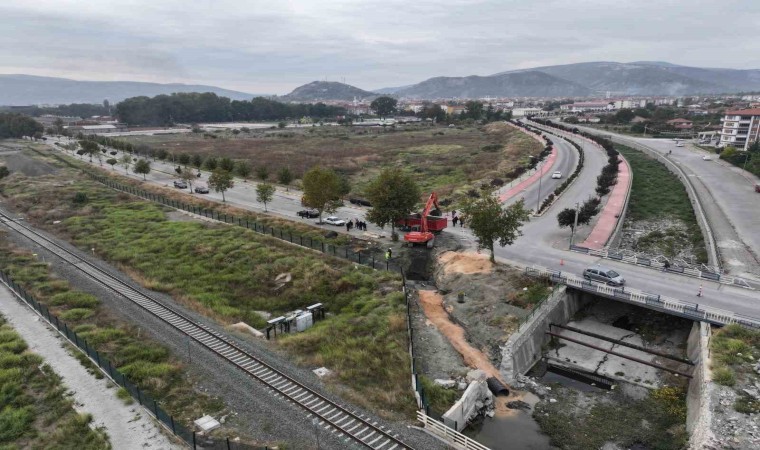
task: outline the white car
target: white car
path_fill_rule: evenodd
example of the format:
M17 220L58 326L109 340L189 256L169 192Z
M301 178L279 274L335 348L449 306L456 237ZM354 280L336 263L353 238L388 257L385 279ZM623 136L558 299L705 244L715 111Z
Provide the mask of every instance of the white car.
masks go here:
M324 223L337 226L342 226L346 224L346 221L335 216L329 216L323 220Z
M708 161L712 160L711 156L707 155L705 155L701 158L703 159L701 160Z
M562 177L562 173L559 171L554 171L551 177L553 179L561 179Z

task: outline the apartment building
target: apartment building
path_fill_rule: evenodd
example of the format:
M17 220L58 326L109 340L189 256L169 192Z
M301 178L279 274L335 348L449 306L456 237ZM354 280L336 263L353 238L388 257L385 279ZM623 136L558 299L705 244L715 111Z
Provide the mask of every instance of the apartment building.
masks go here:
M727 111L724 118L721 121L723 122L720 141L720 147L732 146L740 150L746 150L756 141L760 140L760 108Z

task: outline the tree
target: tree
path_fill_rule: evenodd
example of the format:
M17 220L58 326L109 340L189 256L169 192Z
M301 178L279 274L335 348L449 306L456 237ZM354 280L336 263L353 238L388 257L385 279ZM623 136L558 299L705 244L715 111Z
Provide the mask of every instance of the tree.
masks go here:
M4 166L0 166L0 179L4 178L10 175L10 171L9 171L8 167L3 165Z
M223 197L223 202L226 202L225 196L225 192L234 186L234 181L232 175L229 171L219 168L212 172L212 173L208 180L209 186L216 192L220 192Z
M575 209L569 208L564 208L557 216L558 224L560 228L570 227L572 231L574 226L575 216Z
M392 229L392 233L395 233L395 222L410 213L420 199L420 189L412 177L400 170L387 168L382 171L375 179L371 181L365 190L365 195L372 207L367 214L367 220L381 227L390 224Z
M476 201L468 203L462 211L478 241L479 248L486 248L491 252L490 261L495 262L494 246L497 242L501 247L512 244L517 237L521 235L520 229L524 223L530 219L530 210L526 209L522 200L504 209L498 199L492 196L487 196Z
M178 158L178 162L184 167L186 167L190 164L191 160L191 156L185 153L181 153Z
M256 174L257 178L263 181L267 180L269 177L269 170L267 166L260 166L256 168Z
M197 154L193 154L191 158L191 162L193 166L194 167L198 170L200 171L200 169L202 166L203 162L203 158L201 155Z
M632 110L628 109L620 109L615 115L615 120L619 123L627 124L628 123L635 117L635 114Z
M198 177L190 170L186 168L179 170L177 175L179 179L183 181L189 186L189 191L192 195L193 191L193 182Z
M135 163L133 171L138 174L143 174L145 180L146 180L146 176L151 170L150 162L145 159L140 159Z
M243 161L239 161L235 166L235 170L236 174L242 178L247 178L251 173L251 167L247 162Z
M320 223L323 212L332 212L336 210L339 205L341 188L340 177L333 170L315 166L305 173L303 177L303 189L304 193L302 199L303 205L309 207L319 210L319 219Z
M64 130L64 123L62 119L61 118L57 118L53 123L55 130L57 134L62 134Z
M382 96L377 98L371 102L370 107L379 117L384 117L392 113L396 110L397 100L391 97L387 96Z
M258 202L263 203L265 207L265 211L267 211L267 203L271 201L275 192L275 186L269 183L259 183L256 188L257 198L256 196Z
M112 171L114 168L114 167L118 162L118 160L113 158L110 158L106 160L106 163L112 166Z
M289 168L285 167L283 167L278 173L277 175L279 183L288 186L293 180L293 175Z
M204 164L207 170L212 171L213 171L217 168L218 164L218 162L216 158L212 156L210 157L209 157L205 160Z
M466 113L466 117L475 120L480 120L484 114L484 106L482 102L478 101L468 101L465 103Z
M125 173L128 173L129 168L132 162L132 157L129 155L124 154L120 160L120 161L125 169Z
M226 157L222 157L218 162L218 168L228 172L232 172L234 170L235 166L234 161L231 159Z
M82 140L78 142L85 155L86 153L89 157L89 161L92 162L92 157L99 152L99 147L97 143L93 141L89 140Z

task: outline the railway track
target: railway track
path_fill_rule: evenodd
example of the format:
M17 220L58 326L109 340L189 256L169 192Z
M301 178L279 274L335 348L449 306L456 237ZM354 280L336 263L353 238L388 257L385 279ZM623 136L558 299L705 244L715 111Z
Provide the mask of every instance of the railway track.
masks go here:
M43 235L0 211L0 221L12 230L37 243L86 274L92 279L147 311L256 380L317 418L319 425L325 428L331 428L347 441L352 439L366 447L377 450L413 449L401 441L399 437L375 422L359 413L350 410L330 400L245 351L224 336L205 325L197 322L165 305L161 302L138 291L122 281L88 262Z

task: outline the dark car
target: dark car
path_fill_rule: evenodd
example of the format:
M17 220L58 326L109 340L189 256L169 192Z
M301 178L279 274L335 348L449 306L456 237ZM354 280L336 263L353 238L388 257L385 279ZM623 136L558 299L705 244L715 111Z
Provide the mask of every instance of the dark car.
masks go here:
M209 191L208 187L202 186L197 186L199 187L195 187L194 190L196 193L203 194L208 194L209 192Z
M349 202L353 204L369 207L371 207L372 206L370 202L364 199L360 198L349 198Z
M177 180L173 182L174 187L177 188L181 189L185 189L188 187L187 183L181 180Z
M298 211L297 214L299 217L308 218L315 218L319 217L319 211L315 209L306 209L304 210Z

